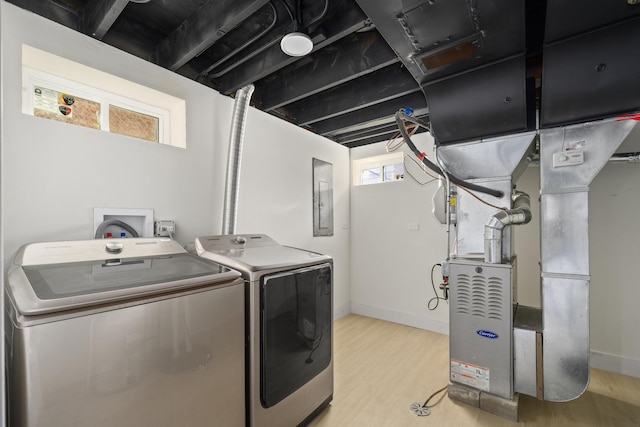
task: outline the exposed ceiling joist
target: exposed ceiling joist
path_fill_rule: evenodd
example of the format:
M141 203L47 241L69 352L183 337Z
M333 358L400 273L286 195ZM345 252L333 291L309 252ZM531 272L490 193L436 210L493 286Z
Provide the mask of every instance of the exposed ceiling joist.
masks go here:
M156 62L160 65L171 70L176 70L207 48L266 4L270 0L216 0L205 4L195 13L186 20L163 41L156 49Z
M395 53L376 31L353 34L345 38L344 42L333 48L316 52L305 65L294 69L289 68L264 81L259 87L258 96L254 97L255 101L267 112L303 98L331 88L399 61Z
M398 98L396 98L348 113L343 114L320 122L315 123L311 126L315 132L327 137L333 138L341 134L353 131L363 127L368 127L373 123L381 121L391 123L394 119L395 112L403 108L409 107L413 109L415 115L420 116L428 115L428 109L424 95L420 90Z
M548 121L548 116L561 117L549 110L576 111L571 121L591 119L637 108L639 91L633 90L633 76L639 68L634 56L634 41L639 33L640 1L619 0L457 0L129 0L5 0L77 31L94 36L107 44L164 67L228 96L249 83L255 84L252 106L350 147L384 140L395 126L393 115L399 108L412 107L416 116L430 118L439 143L454 143L536 127L561 124ZM303 57L286 56L279 47L282 37L295 30L308 34L314 42L313 53ZM508 59L522 58L514 68L498 66ZM505 126L505 112L509 112L510 126ZM573 108L559 108L568 101ZM563 55L553 55L562 47Z
M52 1L15 0L14 0L9 1L22 8L27 9L41 16L43 16L53 21L68 27L76 31L81 31L80 27L82 19L82 15L77 9L62 3L55 3Z
M230 94L244 86L255 82L273 73L278 71L300 59L286 55L282 51L278 42L266 49L255 61L247 61L235 69L233 73L228 73L218 79L223 94ZM314 42L314 52L339 40L348 35L366 27L370 26L370 22L366 16L357 6L350 2L344 2L340 7L334 10L333 16L324 23L321 28L311 35Z
M381 126L369 129L364 132L349 134L336 139L337 142L350 148L361 146L383 141L388 141L399 136L398 127L394 123L386 126ZM416 134L425 132L427 131L421 128L416 131ZM428 120L428 117L418 117L419 119Z
M129 0L92 0L86 7L84 12L85 20L85 25L84 29L85 33L90 35L98 39L102 39L107 32L112 26L115 21L120 15L129 2Z
M420 90L410 73L402 65L394 64L362 77L356 81L351 81L318 94L304 99L288 106L286 110L295 111L294 123L303 126L327 119L388 100L400 97Z

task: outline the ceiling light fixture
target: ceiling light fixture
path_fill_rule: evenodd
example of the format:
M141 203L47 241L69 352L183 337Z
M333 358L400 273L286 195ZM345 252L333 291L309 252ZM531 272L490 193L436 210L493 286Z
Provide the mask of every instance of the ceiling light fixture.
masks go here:
M281 40L280 45L283 52L289 56L298 57L304 56L310 53L313 49L313 42L307 33L302 32L303 27L302 22L302 12L301 1L297 0L296 2L295 19L294 15L286 4L286 2L283 2L287 8L294 22L294 28L292 32L285 35Z
M313 43L310 37L306 34L299 32L293 32L285 35L282 39L280 43L282 51L286 54L290 56L297 57L304 56L310 53L313 49Z

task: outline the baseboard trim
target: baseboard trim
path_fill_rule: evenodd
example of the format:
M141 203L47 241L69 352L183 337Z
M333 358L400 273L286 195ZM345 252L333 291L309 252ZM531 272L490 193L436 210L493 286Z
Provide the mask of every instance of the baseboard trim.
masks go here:
M592 350L591 352L590 365L593 368L599 369L624 375L640 378L640 360L628 358Z
M351 303L351 313L379 319L434 332L446 335L449 335L449 326L448 322L430 319L422 316L375 307L359 304Z
M334 317L333 315L334 321L335 321L351 313L351 304L352 303L348 302L339 307L334 309Z

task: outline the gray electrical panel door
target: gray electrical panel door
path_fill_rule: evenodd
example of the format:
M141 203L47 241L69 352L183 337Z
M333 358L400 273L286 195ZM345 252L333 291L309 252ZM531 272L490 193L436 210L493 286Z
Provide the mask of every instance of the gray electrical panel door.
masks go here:
M332 164L313 157L313 236L333 236L333 171Z

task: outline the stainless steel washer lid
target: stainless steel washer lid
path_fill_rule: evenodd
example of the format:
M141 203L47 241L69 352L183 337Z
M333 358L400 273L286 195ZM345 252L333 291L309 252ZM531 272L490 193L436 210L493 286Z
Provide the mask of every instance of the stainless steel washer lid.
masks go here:
M330 256L287 246L282 246L266 235L255 234L251 235L230 235L199 237L195 239L196 251L200 256L228 266L232 268L248 274L259 271L270 270L280 270L332 261Z
M131 239L113 240L99 240L40 243L23 246L18 252L8 272L7 291L18 311L24 315L44 314L173 291L182 290L206 284L222 283L240 277L240 273L223 266L189 254L177 243L169 239Z

